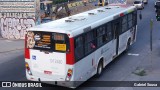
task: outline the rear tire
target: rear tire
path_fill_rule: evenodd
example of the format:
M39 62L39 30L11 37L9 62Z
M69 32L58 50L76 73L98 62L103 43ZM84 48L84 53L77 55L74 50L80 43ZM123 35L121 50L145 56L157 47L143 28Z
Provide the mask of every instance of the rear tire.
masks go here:
M102 73L103 69L103 64L101 60L98 65L97 70L96 77L100 77Z

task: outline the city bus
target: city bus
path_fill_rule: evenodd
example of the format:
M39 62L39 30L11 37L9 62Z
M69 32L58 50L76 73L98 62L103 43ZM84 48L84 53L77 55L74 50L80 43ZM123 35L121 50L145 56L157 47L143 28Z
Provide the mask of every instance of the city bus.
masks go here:
M115 58L123 52L128 50L129 46L133 44L136 40L137 26L137 10L135 6L119 5L111 5L107 6L101 7L95 9L84 12L71 16L60 19L46 23L38 25L29 29L28 30L25 37L25 57L26 75L27 79L31 81L35 81L72 88L75 88L93 76L99 77L107 64L108 64Z

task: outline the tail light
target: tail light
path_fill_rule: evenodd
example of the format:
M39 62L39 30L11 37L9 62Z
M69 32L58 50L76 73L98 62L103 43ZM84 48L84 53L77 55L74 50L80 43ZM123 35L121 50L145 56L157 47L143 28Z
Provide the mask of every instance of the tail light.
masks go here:
M25 66L27 71L29 75L32 75L32 73L30 69L29 64L26 62Z
M25 50L24 54L25 52L25 57L26 59L30 59L30 53L28 48L27 47L27 35L25 35L25 48L24 52Z
M73 70L72 69L68 69L67 76L66 77L66 81L70 81L73 74Z

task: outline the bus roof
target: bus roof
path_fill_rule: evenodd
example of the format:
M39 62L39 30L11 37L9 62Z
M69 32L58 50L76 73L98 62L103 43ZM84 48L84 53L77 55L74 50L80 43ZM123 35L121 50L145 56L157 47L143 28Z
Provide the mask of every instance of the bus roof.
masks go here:
M84 32L83 28L84 29L88 27L91 27L91 29L103 24L112 20L113 20L118 17L125 15L127 13L134 11L136 9L135 6L131 6L121 5L119 6L111 5L109 6L102 7L95 9L91 10L81 13L71 16L60 19L46 23L38 25L29 29L29 30L34 31L42 31L55 32L64 33L73 34L71 35L75 36Z

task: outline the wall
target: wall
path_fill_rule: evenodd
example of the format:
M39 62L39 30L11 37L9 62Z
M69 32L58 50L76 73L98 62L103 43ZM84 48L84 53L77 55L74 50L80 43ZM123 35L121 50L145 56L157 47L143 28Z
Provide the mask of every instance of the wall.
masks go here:
M35 11L36 4L35 1L37 0L0 0L0 29L1 35L3 38L14 39L24 39L25 35L27 29L33 26L35 26L36 16L35 18L36 12L35 14L36 9Z
M105 0L108 1L111 5L112 3L116 3L127 4L132 5L135 0Z
M115 3L113 4L119 4L119 3L123 4L127 4L126 3L127 0L106 0L110 3L109 4Z

